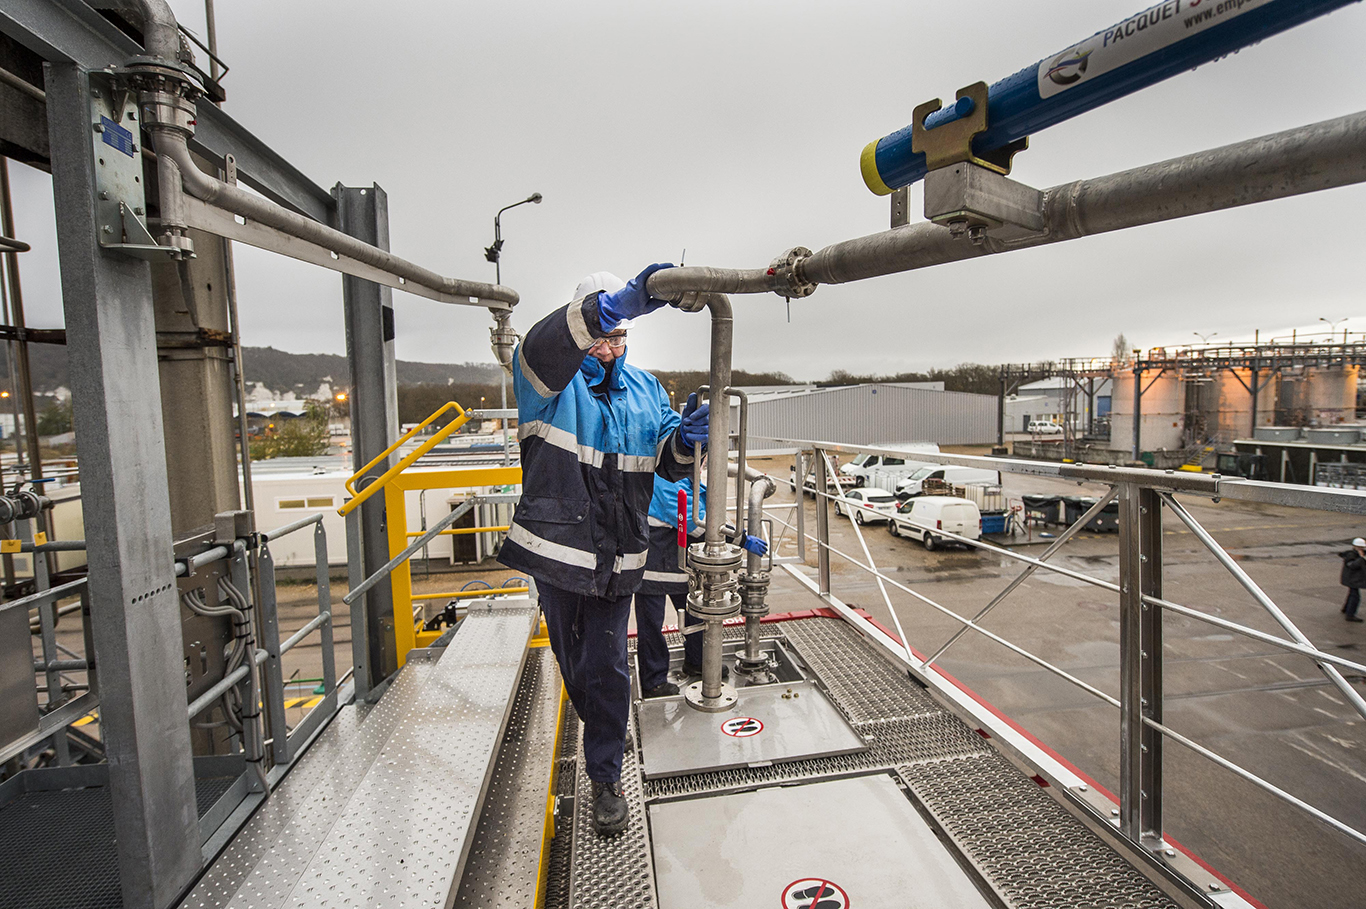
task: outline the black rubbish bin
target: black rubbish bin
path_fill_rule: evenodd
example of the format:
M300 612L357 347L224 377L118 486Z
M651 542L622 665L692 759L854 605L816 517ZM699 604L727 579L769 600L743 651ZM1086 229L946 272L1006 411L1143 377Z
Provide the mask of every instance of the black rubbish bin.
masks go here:
M1058 495L1023 495L1022 500L1026 517L1043 523L1054 524L1062 522L1063 508L1062 497Z

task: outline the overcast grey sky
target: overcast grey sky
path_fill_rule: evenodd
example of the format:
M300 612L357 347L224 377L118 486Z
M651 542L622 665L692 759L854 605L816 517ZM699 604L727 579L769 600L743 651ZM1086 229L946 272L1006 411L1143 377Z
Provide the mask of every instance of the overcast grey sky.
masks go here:
M495 210L539 190L546 200L504 215L503 280L523 296L514 321L521 331L568 298L580 276L603 268L628 278L651 261L676 261L685 247L689 264L756 268L795 244L814 248L887 228L888 203L865 189L857 165L864 144L908 123L914 105L980 79L992 83L1142 9L1144 0L918 0L914 2L589 2L453 3L448 0L218 0L219 54L230 64L225 110L324 187L378 183L388 192L393 251L447 275L492 281L494 267L483 260ZM966 362L1024 361L1106 353L1118 331L1139 347L1185 343L1197 331L1237 339L1354 315L1353 330L1365 329L1362 240L1366 188L1360 186L832 288L790 305L773 296L736 298L736 367L815 379L835 369L886 373ZM1106 173L1366 109L1360 61L1366 6L1357 4L1034 136L1011 176L1038 187ZM237 264L244 342L299 352L344 352L339 276L238 245ZM395 293L399 358L432 362L489 361L487 312ZM30 326L61 324L48 178L15 166L18 233L36 248L22 259ZM667 310L641 321L631 340L632 362L661 369L706 368L707 317ZM203 35L203 0L170 0L183 24Z

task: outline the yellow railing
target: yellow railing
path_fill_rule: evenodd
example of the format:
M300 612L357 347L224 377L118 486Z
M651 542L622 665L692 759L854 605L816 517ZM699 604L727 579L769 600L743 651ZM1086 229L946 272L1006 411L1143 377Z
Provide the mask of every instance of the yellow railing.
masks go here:
M390 558L398 556L408 545L410 538L422 535L423 531L408 531L406 492L414 490L431 489L464 489L495 486L519 485L522 481L521 467L487 466L406 472L416 461L468 421L469 414L454 401L447 403L407 433L348 480L345 485L353 497L338 510L343 517L380 490L384 491L386 515L385 522ZM526 588L503 588L442 594L413 594L410 563L405 561L390 573L394 617L395 643L399 666L405 665L407 653L416 646L426 646L441 633L421 631L421 620L413 621L413 603L431 599L468 597L494 594L524 592ZM398 463L357 493L354 483L423 429L453 408L459 415ZM507 531L507 525L493 527L454 528L441 532L450 535Z
M353 496L337 512L343 517L361 504L437 445L470 420L468 415L456 402L452 401L444 405L415 427L406 433L379 455L349 478L344 484L346 489ZM437 419L451 409L458 411L458 416L438 431L429 439L358 493L353 484L370 470L389 456L423 429L429 426Z

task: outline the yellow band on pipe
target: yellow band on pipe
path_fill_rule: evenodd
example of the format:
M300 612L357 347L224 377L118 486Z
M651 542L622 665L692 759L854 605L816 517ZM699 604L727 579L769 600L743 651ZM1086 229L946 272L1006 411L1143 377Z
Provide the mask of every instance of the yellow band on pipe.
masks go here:
M881 177L876 164L876 158L877 140L868 144L864 149L861 155L860 166L862 175L866 185L874 193L878 195L889 195L894 192L893 188L887 186Z

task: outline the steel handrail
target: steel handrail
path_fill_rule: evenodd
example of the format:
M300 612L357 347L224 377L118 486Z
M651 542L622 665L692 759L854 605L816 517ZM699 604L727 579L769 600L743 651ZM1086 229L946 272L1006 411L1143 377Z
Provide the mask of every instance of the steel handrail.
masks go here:
M338 515L345 516L369 498L469 420L469 414L455 402L451 401L444 405L415 428L411 430L349 479L343 485L354 496L338 510ZM358 492L354 488L353 483L373 467L391 454L414 435L452 407L460 413L456 418L435 433L429 439L374 481Z
M447 598L455 599L466 598L478 598L484 596L518 593L524 593L530 590L530 586L517 586L511 587L490 588L444 593L413 594L410 599L414 600L433 600Z
M453 528L440 531L439 535L467 535L480 533L507 532L511 525L499 525L495 526L462 528ZM426 531L421 530L417 531L408 531L407 536L411 538L423 535Z
M261 533L263 542L270 542L295 532L308 526L320 523L324 518L323 513L315 513L278 528Z

